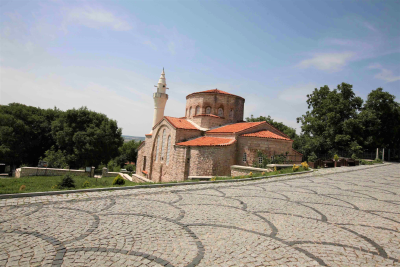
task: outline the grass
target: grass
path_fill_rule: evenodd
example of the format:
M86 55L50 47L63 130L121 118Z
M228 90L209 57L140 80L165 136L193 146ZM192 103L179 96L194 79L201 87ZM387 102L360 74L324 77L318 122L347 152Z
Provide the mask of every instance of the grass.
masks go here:
M153 183L136 183L126 180L124 185L113 185L112 183L115 177L94 178L77 176L73 176L76 188L67 188L61 189L54 187L60 183L63 177L61 176L30 176L32 177L12 178L6 178L0 179L0 194L24 193L33 192L60 191L67 190L82 189L95 188L118 187L152 184ZM277 175L278 174L293 173L292 168L286 168L276 171L263 173L254 173L250 177L250 175L230 177L215 177L215 180L221 180L240 179L245 178ZM186 180L181 182L191 182L195 183L201 180L193 179L195 180ZM177 181L171 181L173 182L161 183L154 183L157 184L164 184L181 183ZM304 171L303 167L300 167L297 172ZM83 186L86 181L90 184L87 186Z
M247 178L262 177L266 177L274 175L291 173L295 173L294 172L291 166L288 168L283 168L283 169L271 172L267 172L263 174L260 172L256 172L252 174L254 175L233 176L223 177L215 177L215 180L221 180L240 179ZM303 167L300 166L298 170L295 172L300 172L305 171Z
M383 163L381 159L376 160L372 161L368 161L361 159L360 161L360 165L370 165L377 164L381 164Z
M115 177L106 177L98 179L89 177L73 176L73 181L74 179L76 188L59 189L53 187L62 181L62 176L30 176L32 177L12 178L4 178L0 179L0 194L23 193L34 192L57 191L79 189L97 188L112 187L118 187L139 185L148 184L146 183L136 183L126 180L124 185L111 185ZM84 182L88 180L89 184L87 187L83 187ZM25 189L20 191L21 185L25 185Z

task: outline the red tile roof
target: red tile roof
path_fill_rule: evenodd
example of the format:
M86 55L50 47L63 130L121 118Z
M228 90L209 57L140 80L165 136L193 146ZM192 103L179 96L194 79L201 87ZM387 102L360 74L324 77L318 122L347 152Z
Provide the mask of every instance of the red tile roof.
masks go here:
M264 121L262 122L244 122L232 124L224 126L207 131L207 133L238 133L240 132L259 125L267 122Z
M145 134L145 136L152 136L152 133L148 133L150 134Z
M292 140L289 138L287 138L279 135L267 130L263 130L254 133L250 133L241 135L241 136L248 137L269 138L272 139L288 140Z
M195 94L205 93L216 94L221 94L234 96L242 98L244 98L239 96L217 89L210 89L212 90L208 90L199 92L195 92L188 95L187 96L186 98Z
M292 148L292 151L298 154L303 155L303 154L297 151Z
M141 172L147 175L148 173L148 172L144 170Z
M185 119L178 118L165 116L165 120L166 118L175 128L182 129L194 130L198 130L196 127Z
M186 146L227 146L232 144L236 142L236 140L234 139L227 138L211 137L203 136L205 137L200 137L195 139L184 142L178 143L175 145Z
M213 114L198 114L200 115L196 115L192 117L202 116L206 116L218 118L222 118L218 116Z

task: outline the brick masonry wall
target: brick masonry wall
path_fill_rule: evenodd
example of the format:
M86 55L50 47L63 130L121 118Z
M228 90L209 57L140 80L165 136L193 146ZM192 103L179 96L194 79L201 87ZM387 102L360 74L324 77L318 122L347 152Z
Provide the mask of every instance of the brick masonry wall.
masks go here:
M197 105L200 107L200 114L206 114L206 107L211 107L211 114L218 115L218 109L223 107L223 118L222 125L235 122L243 121L243 117L244 105L245 100L242 98L236 96L220 94L204 93L203 95L202 93L193 95L187 97L185 113L185 117L192 119L194 115L199 115L195 113ZM234 114L232 119L229 118L229 113L232 108ZM187 111L191 108L193 109L190 117Z
M16 178L32 176L62 176L68 174L78 176L83 176L90 177L90 173L86 172L83 170L58 169L52 168L48 168L28 167L22 167L17 171L16 172Z
M207 147L192 147L190 155L190 168L188 176L225 176L230 175L230 166L234 164L235 157L233 155L235 154L236 146L235 144L229 146Z
M262 151L268 158L275 154L284 154L289 151L289 154L293 154L292 151L292 145L293 141L280 140L264 138L248 137L243 137L239 136L238 140L237 151L236 164L246 166L252 166L254 161L258 162L258 158L257 153L258 150ZM243 156L246 151L247 157L247 162L243 162Z
M218 118L206 116L195 116L197 117L193 117L191 120L198 125L203 128L210 129L222 126L222 125L226 124L226 122L224 118Z
M138 154L136 174L149 179L155 182L182 181L184 180L185 158L185 150L180 149L175 147L175 144L184 140L188 140L202 135L200 130L192 130L176 129L170 125L168 121L164 120L155 128L154 127L152 136L146 136L146 144L138 150ZM167 150L168 136L171 136L171 145L168 165L166 162L167 158ZM163 132L165 129L166 135L163 154L161 155L162 148L161 148ZM143 160L145 155L146 157L146 169L148 175L143 174ZM158 135L160 138L160 143L159 148L156 143ZM160 155L158 161L156 157L157 151Z

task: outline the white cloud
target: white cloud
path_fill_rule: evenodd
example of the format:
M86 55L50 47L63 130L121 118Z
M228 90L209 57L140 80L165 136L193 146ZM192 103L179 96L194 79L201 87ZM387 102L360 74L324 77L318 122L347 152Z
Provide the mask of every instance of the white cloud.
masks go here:
M292 104L302 104L306 102L307 98L307 94L311 94L313 90L318 87L316 84L312 83L307 83L309 84L294 86L296 87L291 87L282 91L278 94L278 98L281 100L288 102Z
M67 16L67 22L69 23L83 25L90 28L100 28L105 27L110 28L117 31L127 31L132 28L130 24L126 21L117 16L110 12L101 8L85 7L80 7L69 10Z
M350 52L343 52L341 53L329 53L315 54L312 58L301 61L297 66L301 68L307 68L312 67L316 68L320 70L329 71L339 71L344 66L354 57L354 53Z
M363 25L367 28L372 31L377 32L377 29L371 24L367 22L364 22Z
M158 50L157 46L152 42L149 40L147 40L142 43L148 46L154 50Z
M384 68L379 63L375 63L368 66L369 69L377 69L381 71L375 75L374 78L386 81L387 83L396 81L400 80L400 76L395 76L392 71Z

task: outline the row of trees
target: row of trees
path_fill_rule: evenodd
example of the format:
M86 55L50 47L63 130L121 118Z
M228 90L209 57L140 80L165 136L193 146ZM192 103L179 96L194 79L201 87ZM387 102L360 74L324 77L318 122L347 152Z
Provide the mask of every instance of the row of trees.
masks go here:
M378 148L399 148L400 140L400 107L399 103L395 101L395 97L381 88L371 91L365 103L361 97L356 96L351 85L343 82L332 91L327 85L315 90L307 96L308 112L297 119L297 123L301 123L301 132L299 136L294 129L274 120L269 117L255 117L246 118L247 121L266 121L286 134L294 141L293 147L306 156L312 153L333 155L341 150L357 157L364 150L370 150Z
M86 166L97 166L115 159L121 165L128 161L136 162L136 149L140 143L133 141L125 143L121 135L122 131L118 126L116 121L109 119L106 115L89 110L85 107L63 111L56 108L52 109L42 109L15 103L0 106L0 160L15 166L25 165L36 166L40 158L48 161L51 167L62 167L78 168Z

